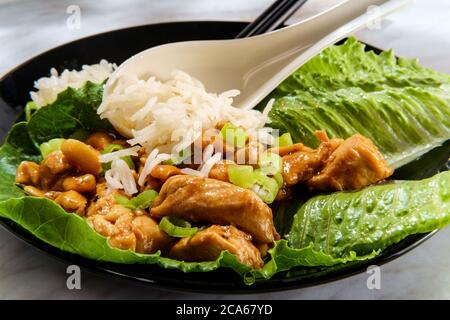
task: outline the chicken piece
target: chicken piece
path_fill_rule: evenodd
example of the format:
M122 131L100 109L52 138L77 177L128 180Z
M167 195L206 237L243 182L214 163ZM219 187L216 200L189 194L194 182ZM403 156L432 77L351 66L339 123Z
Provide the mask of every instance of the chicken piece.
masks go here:
M194 222L203 222L224 225L234 225L245 231L253 236L254 240L265 243L270 243L279 238L273 223L272 211L254 192L225 182L213 179L184 175L180 175L169 178L163 186L158 197L154 202L150 214L152 217L161 218L165 216L176 216Z
M132 212L131 209L125 207L119 204L117 204L114 198L114 194L113 194L100 198L96 201L92 203L89 207L87 211L87 216L102 215L104 219L111 222L115 222L120 216L128 214Z
M24 186L23 190L27 195L37 197L44 197L49 199L54 200L59 196L60 196L61 192L57 191L44 191L37 188L33 186Z
M103 177L99 177L97 180L95 191L95 198L100 198L106 196L108 192L107 185L105 180Z
M149 175L145 180L144 185L142 186L140 186L140 192L143 192L147 190L152 190L159 191L163 184L163 183L161 180L154 178Z
M167 251L167 249L173 242L172 238L162 231L154 220L147 216L145 211L141 210L132 210L116 203L114 195L121 193L116 191L109 195L101 197L96 201L91 203L87 211L87 219L89 223L96 231L104 236L109 237L109 243L113 246L122 249L128 249L142 253L153 253L159 250Z
M292 188L286 186L282 186L279 190L276 196L275 201L283 201L287 200L291 198L293 194Z
M325 131L316 131L316 136L320 139L321 143L317 150L319 157L322 161L324 161L329 158L332 153L344 142L344 139L337 138L331 139L329 139Z
M72 190L76 191L80 193L90 193L96 190L96 180L94 175L90 174L84 174L86 175L74 176L69 176L64 179L62 183L62 188L66 191Z
M97 201L93 201L89 206L86 213L86 216L101 215L106 215L116 203L114 197L110 195L106 196L100 196Z
M152 170L150 175L154 178L155 178L163 182L164 182L171 177L175 175L179 175L182 174L180 169L172 165L156 165Z
M233 226L224 226L214 225L206 229L198 232L190 237L182 239L173 246L169 253L169 257L179 260L188 261L212 261L218 258L221 252L226 250L235 255L240 262L255 268L261 268L264 264L259 251L251 242L251 236Z
M131 210L127 211L129 212L124 213L118 217L114 225L117 229L117 233L113 235L109 238L109 242L111 246L121 249L125 250L129 250L136 251L136 246L137 240L135 235L133 232L133 224L132 224L134 216Z
M17 169L16 176L16 183L27 185L39 186L39 165L36 163L28 161L22 161Z
M119 233L117 227L111 222L107 220L101 215L92 215L87 218L87 221L96 232L106 237L109 237Z
M109 244L113 247L118 248L124 250L130 250L135 251L136 247L136 237L134 233L130 232L131 233L120 233L109 238Z
M359 134L355 134L340 144L324 162L324 168L316 175L306 182L309 188L317 190L352 190L361 188L389 177L393 172L393 170L386 161L380 152L379 152L370 139L366 138Z
M110 135L106 133L102 132L97 132L90 135L85 142L87 144L91 146L100 151L104 150L107 146L113 142L114 138Z
M61 193L60 191L48 191L44 193L44 195L47 199L48 198L52 200L55 200Z
M320 171L324 166L325 161L329 158L333 151L341 145L345 141L342 139L329 139L324 131L316 131L316 135L322 142L318 149L312 149L301 144L291 145L297 147L289 149L291 151L296 149L301 150L293 153L288 152L288 154L282 157L283 163L282 173L284 182L287 186L291 186L301 182L304 182L310 179ZM291 146L283 147L286 148Z
M143 253L154 253L159 250L166 252L169 247L173 242L173 239L160 229L158 224L150 217L145 215L141 215L134 218L132 225L133 231L136 237L136 252Z
M58 195L55 199L54 201L59 204L68 212L73 212L81 216L84 216L87 200L86 198L76 191L71 190L69 191L63 192Z
M125 250L129 249L135 251L137 244L137 238L133 231L133 223L134 215L132 211L120 205L113 205L111 212L104 212L97 214L91 214L87 219L88 222L95 231L104 236L109 238L109 244L114 247ZM102 206L102 209L105 210L106 206ZM102 198L101 200L106 198Z
M211 169L208 176L209 178L223 181L228 182L229 182L228 173L228 166L236 163L230 160L222 160L215 164Z
M43 189L49 189L52 185L57 180L59 175L67 172L73 168L71 166L62 152L58 150L51 153L46 156L39 166L39 173L41 185Z
M319 156L317 152L313 150L314 151L301 151L286 155L287 156L282 157L282 170L283 180L286 186L291 186L301 182L303 182L313 177L314 173L315 175L321 167L323 163Z

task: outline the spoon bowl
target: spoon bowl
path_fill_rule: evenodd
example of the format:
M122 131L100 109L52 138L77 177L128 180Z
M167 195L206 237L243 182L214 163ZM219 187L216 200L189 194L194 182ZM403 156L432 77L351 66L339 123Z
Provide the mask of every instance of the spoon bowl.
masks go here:
M103 101L107 101L121 77L136 77L140 79L146 79L151 76L164 80L170 78L171 72L176 69L182 70L204 83L207 91L217 93L237 88L241 94L234 99L234 105L239 108L252 109L296 69L327 47L404 6L411 0L347 0L315 16L280 30L249 38L229 40L199 41L178 42L154 47L132 56L117 68L106 83Z

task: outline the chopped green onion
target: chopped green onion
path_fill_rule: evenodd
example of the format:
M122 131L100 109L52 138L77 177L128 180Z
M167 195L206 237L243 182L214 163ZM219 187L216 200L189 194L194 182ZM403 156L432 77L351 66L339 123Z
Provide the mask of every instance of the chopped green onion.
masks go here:
M38 110L38 108L34 101L29 101L25 106L25 115L26 121L29 121L31 117L33 111Z
M226 123L221 130L220 133L225 140L226 143L233 143L233 147L234 146L238 148L241 148L245 146L248 136L248 135L243 129L236 126L230 123Z
M282 168L282 158L277 154L269 152L265 152L260 154L258 160L258 164L262 172L269 175L274 175L281 172Z
M115 195L114 198L117 203L131 209L135 209L132 203L131 204L131 199L128 199L127 197L120 195Z
M41 153L44 158L49 154L55 151L60 150L62 143L66 140L62 138L54 138L56 139L52 139L46 142L41 144L39 148L40 148Z
M112 153L113 152L118 151L123 149L123 146L116 144L108 144L102 152L102 154ZM129 167L130 169L134 169L135 167L134 163L131 158L131 156L125 156L120 158L125 161ZM111 167L111 163L109 162L103 164L103 170L106 171L110 169Z
M118 151L123 149L123 146L116 144L110 144L106 146L102 152L102 154L112 153L113 152Z
M262 171L259 169L254 171L254 176L255 182L251 189L266 203L270 204L274 201L277 195L280 188L278 183L276 179L269 177Z
M132 156L125 156L121 158L121 159L125 161L130 169L135 169L135 166L133 161L131 157Z
M282 147L294 144L291 136L290 133L286 133L280 136L276 139L275 146Z
M229 165L227 169L228 179L229 177L230 182L237 186L245 188L250 188L254 185L253 167L248 165Z
M137 196L130 199L124 196L118 195L114 197L116 202L130 209L136 210L139 209L146 209L151 206L151 205L154 200L158 195L157 191L151 190L146 190Z
M135 197L131 200L138 209L145 209L151 206L152 202L155 200L159 193L153 190L146 190Z
M283 185L284 181L283 177L281 173L278 173L274 175L273 177L277 182L280 189Z
M70 137L70 138L78 140L83 142L88 139L89 133L87 130L83 129L77 129Z
M170 236L175 237L181 237L179 238L188 237L194 235L199 229L195 227L191 227L190 223L182 219L175 217L167 217L167 216L162 218L159 224L159 227Z
M227 171L230 182L237 186L252 190L254 192L265 202L271 204L275 199L279 190L283 184L283 178L280 172L273 175L273 177L269 177L265 171L262 168L254 170L252 166L246 165L229 165Z
M176 155L171 155L171 158L163 162L164 164L171 165L177 165L181 164L184 160L191 156L192 152L190 147L181 151Z

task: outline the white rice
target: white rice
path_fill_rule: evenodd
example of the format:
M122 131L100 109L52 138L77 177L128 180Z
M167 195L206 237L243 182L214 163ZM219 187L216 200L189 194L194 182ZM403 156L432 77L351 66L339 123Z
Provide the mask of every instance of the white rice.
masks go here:
M158 155L159 151L156 147L150 154L146 160L144 167L142 171L139 176L138 183L140 186L144 185L146 177L147 177L156 166L162 162L167 160L171 158L171 154L166 154L162 153Z
M109 153L100 155L100 162L103 163L107 163L121 158L125 156L138 156L137 152L140 148L139 146L135 146L130 148L124 149Z
M115 189L123 189L127 195L132 195L138 192L132 171L129 167L125 161L119 158L112 161L111 168L105 172L105 177L107 184L108 188Z
M214 153L214 146L213 144L209 144L204 150L203 152L203 156L202 161L205 162L209 160L212 157Z
M190 175L194 176L203 177L202 173L200 171L189 168L184 168L180 170L182 174Z
M104 173L109 189L122 189L129 195L136 193L137 189L132 170L128 166L121 158L128 155L135 156L142 145L150 153L138 179L138 184L142 186L154 167L162 162L171 158L171 154L177 154L188 147L201 136L203 131L214 128L219 122L228 121L237 126L241 126L263 143L271 146L273 139L270 130L263 127L269 120L268 116L274 100L270 101L262 113L256 110L242 110L233 106L233 98L239 94L239 90L229 90L220 94L208 93L200 81L181 71L175 70L168 81L160 81L153 77L144 80L133 77L121 77L114 83L112 94L97 108L101 118L107 118L121 134L129 138L128 142L132 147L100 156L100 161L104 163L111 162L111 169ZM102 59L99 64L82 66L82 71L65 70L60 74L54 69L50 70L51 76L42 78L35 82L36 91L29 94L38 108L54 102L58 94L69 87L80 88L88 81L100 83L110 76L117 66ZM213 166L222 160L222 152L215 153L211 144L205 150L198 170L186 168L181 170L184 174L207 177Z
M146 80L139 79L135 77L119 77L113 85L111 94L102 103L98 110L101 117L109 120L121 134L129 138L128 142L132 145L140 144L150 151L157 147L163 152L171 152L175 150L181 150L192 144L201 134L203 130L214 128L217 123L223 121L228 121L237 126L241 126L249 130L255 130L263 127L267 120L267 114L270 108L263 113L256 110L243 110L232 106L233 97L239 94L239 90L231 90L220 94L208 93L202 83L182 71L175 70L168 81L160 81L153 77Z
M199 169L200 175L204 177L208 177L209 175L209 173L213 166L222 160L222 153L218 152L220 153L217 153L204 162Z
M59 93L65 90L69 87L76 88L80 88L88 81L95 83L100 83L110 76L117 66L105 60L101 60L98 64L90 65L83 65L81 70L78 71L74 70L65 70L60 74L58 74L57 70L53 68L50 71L50 77L43 77L37 80L33 86L38 90L30 93L31 98L37 107L42 107L55 101Z

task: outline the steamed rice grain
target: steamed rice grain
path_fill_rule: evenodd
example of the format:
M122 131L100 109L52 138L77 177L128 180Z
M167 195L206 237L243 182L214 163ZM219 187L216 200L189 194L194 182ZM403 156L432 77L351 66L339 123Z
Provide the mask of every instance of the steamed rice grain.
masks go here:
M74 70L64 70L60 75L55 68L50 69L50 77L43 77L37 80L33 86L38 90L30 93L31 98L37 107L42 107L55 101L59 93L65 90L69 87L76 88L80 88L88 81L95 83L101 83L110 76L117 66L105 60L101 60L98 64L90 65L83 65L81 70L78 71Z

